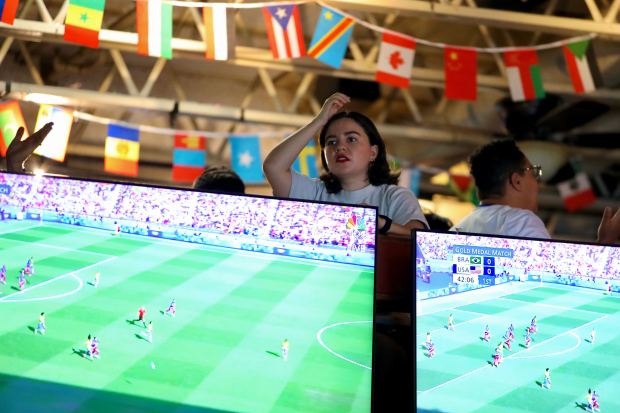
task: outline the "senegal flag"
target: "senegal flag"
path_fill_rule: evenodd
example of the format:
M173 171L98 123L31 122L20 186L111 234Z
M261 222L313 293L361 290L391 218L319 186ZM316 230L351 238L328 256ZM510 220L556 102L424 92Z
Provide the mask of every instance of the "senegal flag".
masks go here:
M105 4L105 0L70 0L66 16L64 38L67 41L98 49L99 41L99 32L101 28Z

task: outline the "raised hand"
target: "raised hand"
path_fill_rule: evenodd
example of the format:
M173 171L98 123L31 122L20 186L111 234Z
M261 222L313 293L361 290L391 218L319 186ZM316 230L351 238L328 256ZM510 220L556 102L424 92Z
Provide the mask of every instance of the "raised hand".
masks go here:
M22 139L24 128L20 127L7 150L6 156L7 170L10 172L23 172L25 163L38 146L40 145L52 129L53 122L49 122L40 129L32 134L27 138L23 140Z
M598 243L605 243L609 244L617 242L620 238L620 208L612 215L613 212L611 207L605 207L603 215L601 221L598 228Z
M333 116L341 110L346 104L350 103L351 99L346 95L338 92L333 94L325 100L320 112L317 117L321 119L321 123L324 124Z

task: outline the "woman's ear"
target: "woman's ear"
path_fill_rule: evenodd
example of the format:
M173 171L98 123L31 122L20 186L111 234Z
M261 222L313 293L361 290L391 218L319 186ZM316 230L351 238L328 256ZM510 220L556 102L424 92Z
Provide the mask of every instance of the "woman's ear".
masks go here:
M371 161L377 160L376 159L378 155L379 149L378 150L378 145L372 145L371 148Z

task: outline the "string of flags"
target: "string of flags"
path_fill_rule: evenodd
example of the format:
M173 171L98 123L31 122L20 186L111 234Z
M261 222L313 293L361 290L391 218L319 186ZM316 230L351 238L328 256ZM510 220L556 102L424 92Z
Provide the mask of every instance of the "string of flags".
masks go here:
M214 3L161 0L136 0L137 54L173 59L172 41L173 7L201 8L204 26L205 58L209 60L228 60L234 58L235 32L234 16L228 9L261 8L263 13L268 40L274 59L296 59L308 56L338 70L342 64L356 24L381 33L381 44L376 63L376 81L400 88L408 88L415 61L416 48L420 44L444 49L444 66L445 98L453 100L474 101L477 97L477 57L480 52L501 54L507 69L507 79L512 99L518 101L539 99L545 96L538 51L561 48L565 59L567 72L576 93L587 93L603 86L592 44L593 34L568 38L563 40L527 47L497 47L491 48L465 47L434 42L410 36L377 26L317 0L250 3ZM106 0L70 0L65 21L64 40L93 48L98 47ZM322 7L310 43L306 48L302 29L300 5L315 3ZM19 0L0 0L0 21L12 25Z

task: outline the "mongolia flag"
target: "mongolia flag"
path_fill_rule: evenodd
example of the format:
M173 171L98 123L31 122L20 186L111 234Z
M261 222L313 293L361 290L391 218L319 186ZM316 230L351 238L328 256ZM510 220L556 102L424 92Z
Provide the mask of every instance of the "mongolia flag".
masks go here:
M0 21L7 24L12 25L14 21L19 3L19 0L0 0Z
M64 40L76 43L93 48L97 48L99 44L99 32L101 28L105 4L105 0L70 0L65 21L65 25Z
M330 9L323 7L308 51L308 55L336 69L340 67L346 51L350 37L352 33L354 22L352 18L340 14Z
M9 101L7 102L0 103L0 151L2 156L6 156L6 152L16 133L20 126L25 128L23 138L29 135L28 133L21 109L17 101Z
M173 161L172 180L178 182L192 182L201 174L205 167L206 162L205 158L206 154L206 141L205 137L199 136L175 135L174 140Z
M298 5L288 4L283 5L264 7L263 11L271 50L275 59L282 59L302 57L306 54Z
M235 33L234 26L234 21L232 17L228 16L227 9L224 5L215 5L203 8L203 18L205 29L205 34L204 38L206 45L205 58L211 60L226 60L230 58L234 58L234 37Z
M59 162L64 162L70 133L73 122L73 114L72 110L68 110L60 107L56 107L49 105L40 105L39 111L35 127L35 131L40 129L49 122L53 122L54 126L52 130L39 147L37 147L34 153L53 159Z
M456 100L467 100L471 101L476 100L477 94L477 86L476 82L477 68L477 51L470 49L462 49L450 47L446 47L444 51L445 90L445 98Z
M563 199L566 209L571 212L582 208L596 201L596 197L592 189L588 178L585 173L577 173L573 179L559 183L557 187L561 196Z
M139 130L137 129L114 124L109 124L107 137L105 143L105 148L104 171L111 173L129 176L138 176L139 146Z
M532 100L545 97L545 93L543 87L541 73L536 52L533 48L527 50L504 52L504 60L507 70L510 91L513 101L519 101Z
M136 3L136 12L138 39L138 54L171 59L172 55L171 41L172 37L172 4L162 3L162 0L138 0Z
M232 168L241 178L246 183L255 184L264 182L264 177L262 169L262 163L259 136L243 137L230 136L229 141L231 148L231 162Z
M317 159L317 150L315 141L311 140L303 149L299 155L294 162L292 168L297 172L303 175L307 176L311 178L318 178Z
M583 40L564 45L563 50L569 73L576 93L581 93L594 91L598 87L602 86L602 78L596 60L591 40Z
M411 70L413 64L416 44L415 39L411 37L389 32L384 32L382 36L382 40L377 63L376 81L386 83L399 88L407 88L410 82Z

